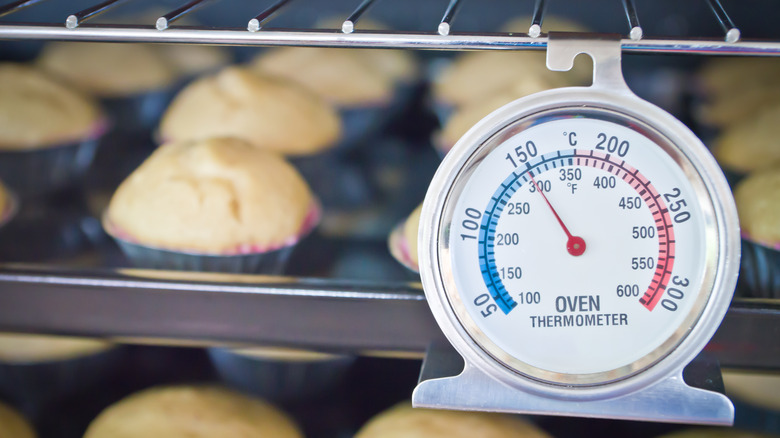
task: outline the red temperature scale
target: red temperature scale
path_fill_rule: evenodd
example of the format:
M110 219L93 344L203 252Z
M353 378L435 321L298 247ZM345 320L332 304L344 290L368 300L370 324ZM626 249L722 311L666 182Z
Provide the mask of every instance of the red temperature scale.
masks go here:
M459 376L424 380L414 391L415 406L699 423L726 424L733 422L733 405L724 395L688 386L682 379L682 369L697 356L720 324L731 300L739 267L739 225L732 195L716 162L695 135L671 115L632 94L624 82L620 66L621 49L619 40L581 40L550 36L547 63L551 70L569 70L576 55L585 52L594 58L594 85L550 90L519 99L490 114L470 130L444 159L429 189L422 211L419 246L420 271L427 299L444 334L466 363Z

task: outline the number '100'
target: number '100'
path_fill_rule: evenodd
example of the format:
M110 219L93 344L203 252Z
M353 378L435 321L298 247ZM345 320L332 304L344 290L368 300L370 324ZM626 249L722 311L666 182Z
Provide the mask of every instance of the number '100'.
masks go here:
M465 230L477 232L480 224L476 221L481 218L482 214L479 210L472 208L466 208L465 212L466 216L471 219L463 219L462 226ZM461 234L462 240L472 239L476 239L476 235L468 234Z

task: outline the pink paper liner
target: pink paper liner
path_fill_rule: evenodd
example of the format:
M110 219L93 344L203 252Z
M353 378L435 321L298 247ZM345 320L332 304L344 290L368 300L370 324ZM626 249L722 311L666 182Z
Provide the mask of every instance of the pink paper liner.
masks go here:
M104 214L103 225L107 233L113 237L133 244L150 248L196 255L221 256L232 256L241 255L260 254L286 248L296 244L305 236L311 232L319 222L321 218L321 209L318 202L314 201L310 207L308 212L297 234L291 237L280 244L263 246L255 244L243 244L238 246L233 249L215 254L204 253L187 249L163 248L146 245L136 239L129 233L115 225L107 218L107 214Z

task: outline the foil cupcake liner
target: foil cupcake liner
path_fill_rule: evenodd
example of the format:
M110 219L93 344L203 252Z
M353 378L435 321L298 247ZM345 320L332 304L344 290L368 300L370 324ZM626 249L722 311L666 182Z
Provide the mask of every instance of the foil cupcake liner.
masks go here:
M15 193L22 197L34 196L48 193L74 185L83 177L92 163L99 143L99 137L105 132L104 123L93 135L82 141L47 147L25 150L0 150L0 179L6 183Z
M780 299L780 249L765 246L747 239L743 237L739 281L737 291L742 297Z
M207 254L184 250L176 250L154 247L140 244L134 241L124 232L113 225L104 214L103 220L104 230L112 237L126 256L136 267L152 269L227 273L243 273L282 274L287 261L295 246L314 229L321 219L321 210L319 204L316 200L310 208L298 234L290 239L281 246L270 248L243 247L234 252L223 254Z
M124 351L122 347L113 346L107 350L87 355L64 360L25 362L0 362L0 394L22 407L25 412L30 415L37 412L44 407L74 394L86 391L111 378L118 369L124 360Z
M224 383L236 389L280 403L294 403L313 399L323 395L337 387L356 358L349 356L340 356L334 355L320 360L288 360L267 358L245 355L229 349L213 348L208 352L215 369Z
M172 100L176 92L176 87L172 86L135 95L119 97L109 97L101 99L101 103L115 124L115 131L124 132L145 132L150 133L158 123L163 113Z
M385 104L376 104L351 107L342 107L339 111L342 122L342 137L333 149L335 152L345 152L351 150L381 130L385 125L390 106Z
M231 255L210 255L185 253L145 246L114 237L121 250L134 266L141 268L168 270L233 273L252 273L281 274L292 251L293 246L285 247L277 250L259 253Z
M313 156L301 157L290 157L289 161L295 166L323 206L326 215L332 211L351 210L369 205L376 196L377 189L372 182L368 169L357 160L335 152L326 152L326 153Z

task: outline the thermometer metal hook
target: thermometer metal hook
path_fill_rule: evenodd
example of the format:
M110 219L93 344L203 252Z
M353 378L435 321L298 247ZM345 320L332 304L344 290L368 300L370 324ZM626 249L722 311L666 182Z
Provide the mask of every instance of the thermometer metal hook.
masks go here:
M580 256L586 251L586 243L582 237L572 235L550 202L537 183L532 174L529 174L532 182L537 191L543 198L549 207L568 238L566 247L569 254L573 256Z

